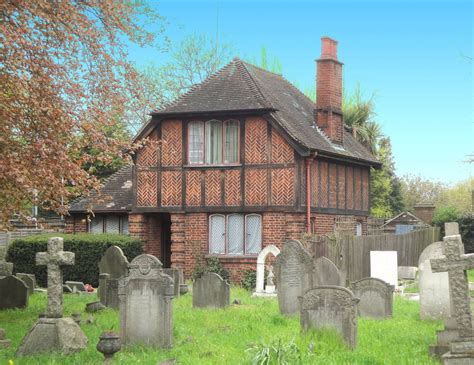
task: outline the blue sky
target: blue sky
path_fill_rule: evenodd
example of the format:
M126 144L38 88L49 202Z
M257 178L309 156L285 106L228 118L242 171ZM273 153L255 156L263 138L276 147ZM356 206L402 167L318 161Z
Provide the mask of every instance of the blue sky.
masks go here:
M218 33L220 41L231 43L239 56L245 59L259 56L261 47L265 46L270 58L278 57L283 67L283 75L303 89L315 86L315 59L320 55L320 37L327 35L339 41L339 58L344 64L344 87L349 92L359 83L366 97L375 94L377 119L391 140L398 175L415 174L448 183L452 183L474 176L474 164L463 163L468 154L474 153L473 88L473 1L336 1L237 1L213 0L209 1L168 1L152 2L153 7L169 21L165 34L176 44L187 35L197 33L213 37ZM130 47L130 57L139 65L164 62L167 56L154 50Z

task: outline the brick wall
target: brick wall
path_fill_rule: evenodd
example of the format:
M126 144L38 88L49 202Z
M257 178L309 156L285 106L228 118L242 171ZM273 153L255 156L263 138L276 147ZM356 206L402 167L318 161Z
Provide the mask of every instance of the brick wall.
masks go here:
M84 233L88 232L88 226L87 215L83 214L78 215L67 216L66 219L65 233Z

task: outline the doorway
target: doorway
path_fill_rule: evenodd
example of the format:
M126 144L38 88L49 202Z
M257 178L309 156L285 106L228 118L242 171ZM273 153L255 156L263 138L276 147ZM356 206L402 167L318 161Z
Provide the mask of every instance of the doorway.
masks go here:
M171 268L171 221L170 214L162 214L161 225L161 253L162 263L164 268Z

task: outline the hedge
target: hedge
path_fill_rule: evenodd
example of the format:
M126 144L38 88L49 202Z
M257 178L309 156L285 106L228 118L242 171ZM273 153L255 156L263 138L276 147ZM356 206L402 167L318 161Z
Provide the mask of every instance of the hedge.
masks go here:
M35 266L35 257L37 252L43 252L47 251L47 240L51 237L64 237L64 250L75 253L75 266L67 266L63 268L64 281L79 281L90 284L97 288L99 272L98 264L107 248L113 245L119 246L123 251L129 261L143 252L143 242L134 237L115 234L45 234L26 237L14 240L8 248L7 255L7 261L14 263L14 273L31 273L35 274L38 285L45 287L47 286L47 275L45 266Z

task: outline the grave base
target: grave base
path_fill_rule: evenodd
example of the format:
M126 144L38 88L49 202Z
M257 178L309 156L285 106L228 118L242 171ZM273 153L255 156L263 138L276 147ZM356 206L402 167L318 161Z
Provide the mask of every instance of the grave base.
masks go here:
M451 342L450 347L450 351L442 356L443 365L466 365L474 363L474 337L468 337L466 338L459 339Z
M276 292L272 293L260 292L254 292L252 295L252 297L277 297L277 293Z
M86 348L87 344L87 338L82 331L80 327L76 324L72 318L40 318L24 338L17 352L17 356L28 356L43 352L55 351L59 351L65 354L76 352Z

